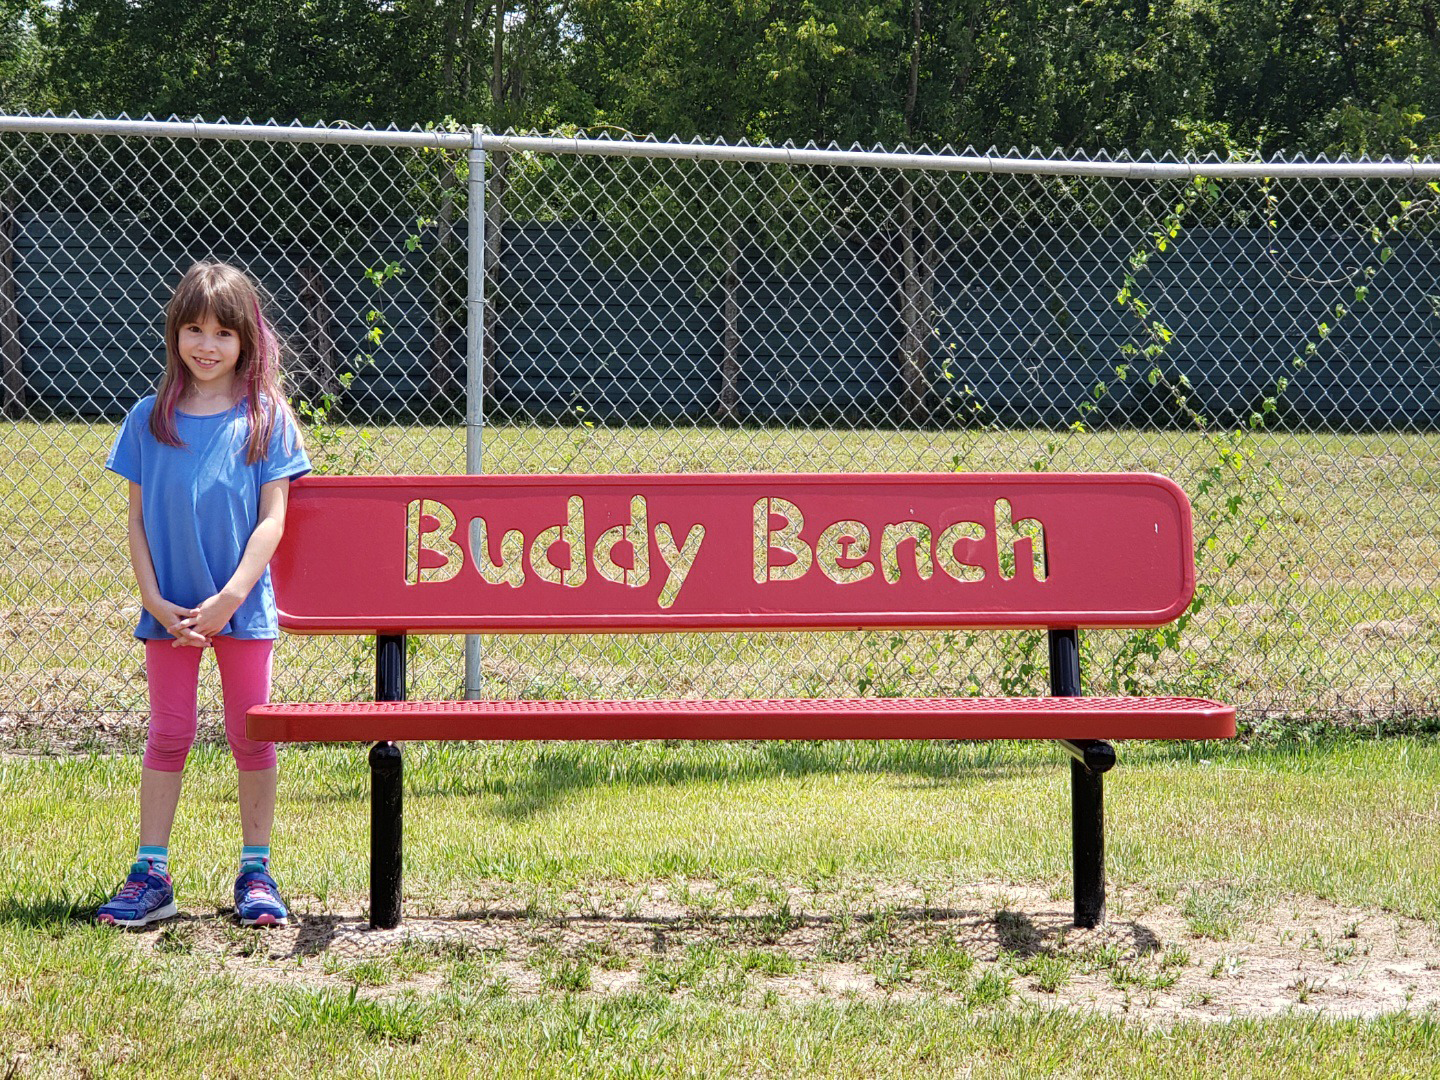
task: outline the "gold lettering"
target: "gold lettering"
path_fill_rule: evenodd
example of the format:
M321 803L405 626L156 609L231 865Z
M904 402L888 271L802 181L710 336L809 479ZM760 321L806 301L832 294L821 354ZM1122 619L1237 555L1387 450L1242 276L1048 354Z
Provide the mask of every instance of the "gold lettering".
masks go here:
M867 526L856 520L842 520L827 527L821 535L815 549L815 562L826 576L838 584L856 583L869 577L874 571L874 567L867 561L851 567L841 566L839 559L862 560L868 555L870 547L870 533Z
M532 542L529 555L532 569L541 580L570 587L580 587L586 582L588 561L585 557L584 516L584 501L577 495L569 498L567 504L567 523L562 526L554 526L541 531ZM555 544L566 544L569 553L566 567L556 564L549 556Z
M812 553L810 547L800 536L805 521L799 507L779 497L759 500L755 507L755 538L756 552L755 569L757 582L797 580L805 575L812 565ZM771 553L777 551L793 556L793 561L779 566L772 561ZM781 517L786 523L778 530L769 529L769 521L772 516ZM764 572L761 577L762 559Z
M472 560L485 581L493 585L507 584L517 589L524 584L524 538L521 530L508 530L503 532L500 545L500 559L499 563L491 561L487 533L487 523L483 517L477 517L471 520L469 527L469 541Z
M433 500L415 499L407 507L406 566L406 584L411 585L423 583L439 583L451 580L458 574L463 564L463 552L453 538L457 525L454 513L446 504ZM441 566L423 566L427 554L443 557L445 561ZM427 527L427 520L434 523Z
M935 558L941 569L954 580L962 582L977 582L984 579L985 571L983 566L960 558L956 553L956 546L963 541L983 541L986 530L980 523L963 521L952 524L941 532L936 545Z
M914 541L914 563L917 575L923 580L929 580L933 574L933 561L931 549L932 532L927 525L912 520L883 526L880 548L880 561L885 580L893 585L901 579L899 552L900 544L906 541Z
M643 587L648 583L650 575L649 556L649 533L645 497L638 495L632 498L630 506L631 519L629 525L618 525L604 531L597 540L594 551L594 562L597 572L609 581L634 587ZM628 543L631 553L631 568L622 567L615 562L613 556L614 547L622 543Z

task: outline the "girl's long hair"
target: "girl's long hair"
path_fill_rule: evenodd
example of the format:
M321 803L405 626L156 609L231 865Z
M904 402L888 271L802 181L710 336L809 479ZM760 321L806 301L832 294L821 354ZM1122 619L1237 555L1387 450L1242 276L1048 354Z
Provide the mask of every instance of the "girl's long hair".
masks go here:
M175 418L178 405L190 385L190 375L179 353L180 328L211 315L223 327L237 332L241 346L235 372L239 400L245 401L251 429L246 446L246 462L251 465L265 458L277 423L289 416L289 430L298 434L285 396L282 363L282 342L263 314L259 292L245 272L225 263L201 261L192 265L179 282L165 312L166 369L157 388L157 401L150 418L150 430L157 440L167 445L182 446Z

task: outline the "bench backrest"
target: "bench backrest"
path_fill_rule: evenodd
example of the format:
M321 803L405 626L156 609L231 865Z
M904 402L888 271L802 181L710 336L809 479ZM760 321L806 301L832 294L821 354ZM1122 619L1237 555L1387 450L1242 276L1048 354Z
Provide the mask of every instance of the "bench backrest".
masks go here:
M293 484L286 533L271 566L282 627L296 633L363 634L785 629L1152 626L1172 621L1188 607L1194 588L1190 506L1183 492L1167 478L1146 474L694 474L592 476L309 477Z

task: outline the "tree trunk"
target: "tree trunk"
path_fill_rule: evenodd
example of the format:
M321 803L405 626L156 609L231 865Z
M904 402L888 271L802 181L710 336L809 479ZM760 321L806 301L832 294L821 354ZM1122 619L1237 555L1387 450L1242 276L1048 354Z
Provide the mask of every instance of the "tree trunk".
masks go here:
M3 385L3 412L6 417L16 420L26 413L26 387L19 331L15 266L15 237L18 231L13 191L8 188L0 199L0 374L0 381Z
M741 362L740 352L741 340L739 328L741 280L739 270L740 249L735 236L735 227L733 223L727 226L724 242L724 268L722 276L723 302L723 346L718 418L723 424L732 425L739 422Z
M917 235L916 197L913 178L907 173L900 176L900 195L898 240L899 248L895 269L900 330L897 363L900 379L899 395L902 420L914 424L928 423L930 321L927 310L932 304L926 253L922 249L923 237Z
M450 163L442 179L445 186L437 221L437 242L432 256L433 262L430 357L427 366L428 395L437 412L443 412L455 391L456 381L454 373L455 347L455 276L452 264L452 236L454 213L454 188L458 182L454 163Z
M500 384L498 379L501 290L504 283L503 257L505 248L504 231L507 220L506 196L509 183L509 153L489 153L487 157L488 178L485 182L485 239L484 260L485 300L483 324L482 391L487 401L492 400ZM492 57L490 77L492 123L497 130L506 108L506 57L505 44L507 0L496 0L493 6ZM512 95L518 99L519 86L512 86Z
M326 394L334 394L340 389L336 373L336 350L331 331L333 315L323 271L308 250L299 257L296 266L296 292L304 314L301 329L301 339L298 351L300 363L294 393L299 398L317 405Z

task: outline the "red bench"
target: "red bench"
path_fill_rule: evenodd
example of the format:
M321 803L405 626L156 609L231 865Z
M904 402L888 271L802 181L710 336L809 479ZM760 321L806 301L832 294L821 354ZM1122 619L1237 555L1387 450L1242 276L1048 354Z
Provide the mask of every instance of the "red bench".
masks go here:
M1207 739L1234 735L1235 708L1206 700L1174 697L1082 697L1078 628L1162 626L1187 610L1194 588L1190 506L1178 486L1150 474L1026 474L710 475L305 478L293 484L287 532L271 566L282 625L289 633L376 635L376 702L269 704L249 711L248 734L269 741L372 741L371 923L381 928L399 925L401 910L401 741L551 739L1056 739L1071 753L1076 924L1093 927L1104 920L1103 775L1116 761L1110 738ZM882 629L1045 628L1049 634L1052 696L1036 698L406 702L406 633L540 633Z

